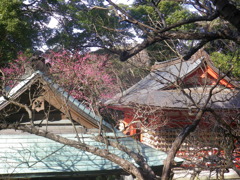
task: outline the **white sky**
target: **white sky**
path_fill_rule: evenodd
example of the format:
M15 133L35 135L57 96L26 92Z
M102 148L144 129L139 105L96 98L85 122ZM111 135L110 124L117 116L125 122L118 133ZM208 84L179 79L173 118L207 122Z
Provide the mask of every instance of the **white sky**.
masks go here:
M132 4L134 0L111 0L115 3L118 4L122 3L125 4Z

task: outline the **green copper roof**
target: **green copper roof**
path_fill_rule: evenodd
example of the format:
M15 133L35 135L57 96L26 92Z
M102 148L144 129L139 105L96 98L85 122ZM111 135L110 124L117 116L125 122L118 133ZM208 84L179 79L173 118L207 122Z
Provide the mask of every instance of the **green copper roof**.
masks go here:
M23 135L0 135L0 176L29 177L45 177L51 174L51 175L59 173L65 175L70 172L85 175L94 173L99 174L103 173L107 174L108 171L121 170L119 166L112 162L103 158L81 150L70 147L43 137L36 136L36 135L25 134ZM150 166L162 166L165 158L166 160L166 153L157 150L138 142L131 138L119 138L119 143L126 146L135 152L139 153L144 156ZM125 153L111 146L106 147L106 145L95 141L91 137L94 135L86 134L80 134L81 140L87 144L100 148L107 149L111 152L129 161L134 163L134 160ZM66 134L61 136L71 139L77 140L74 134ZM181 158L175 158L175 162L182 162ZM114 135L111 133L106 134L109 136Z

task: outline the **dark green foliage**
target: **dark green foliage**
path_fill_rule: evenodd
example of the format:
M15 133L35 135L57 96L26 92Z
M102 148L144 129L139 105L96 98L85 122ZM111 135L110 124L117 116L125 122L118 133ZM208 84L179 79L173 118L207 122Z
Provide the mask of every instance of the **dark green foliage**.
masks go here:
M76 0L48 0L38 1L30 0L26 1L22 0L2 0L0 4L0 56L1 62L5 62L15 58L19 51L23 51L33 52L44 45L48 45L48 48L58 50L64 48L70 50L80 50L83 52L88 51L92 47L97 47L109 49L116 54L120 54L118 50L124 48L129 49L134 45L132 41L135 37L145 39L150 36L155 37L155 32L148 28L145 28L145 31L137 25L124 20L124 15L102 0L95 1L91 0L86 1ZM130 6L122 4L118 5L139 22L143 23L148 26L160 30L164 28L187 19L197 16L187 8L183 2L170 1L164 0L157 4L155 0L136 0L134 5ZM195 44L174 38L172 39L169 38L163 41L162 40L147 47L152 62L171 59L177 56L175 50L183 54ZM231 28L227 24L221 23L221 19L216 19L210 23L204 21L196 23L191 23L173 28L168 32L182 32L187 34L189 32L214 32L224 28ZM52 16L59 21L58 27L52 29L47 26ZM214 48L220 44L215 42Z
M30 4L25 4L25 0L11 0L13 1L5 0L1 0L0 3L0 54L1 66L5 62L9 61L17 57L17 53L20 51L25 51L27 50L32 51L36 49L36 47L40 46L42 42L43 37L49 36L50 30L42 27L44 23L48 23L49 19L49 15L41 11L41 8L45 8L50 5L47 2L43 1L40 3L32 3L35 1L29 1ZM49 1L50 3L54 3L54 1Z
M172 1L162 1L154 8L152 1L136 1L136 7L129 8L130 13L133 17L150 26L159 28L159 29L176 23L186 19L189 19L195 16L195 14L186 8L180 3ZM163 61L167 60L172 59L179 56L172 50L175 50L181 53L183 49L187 49L188 45L184 42L177 40L167 40L163 42L158 42L152 45L147 48L150 58L152 65L156 61ZM172 30L176 30L187 31L197 27L193 24L187 24L189 25L184 25L177 28L173 28ZM141 36L141 30L136 28L135 29L137 32L140 31L139 36L145 39L145 35ZM160 16L157 12L155 8L157 8L161 13L161 19Z
M60 24L60 28L56 29L56 33L46 42L50 47L59 46L68 49L79 49L83 50L89 47L112 47L115 45L119 46L122 42L124 38L129 37L134 37L127 31L121 31L127 27L127 23L119 23L118 18L114 15L115 11L107 10L103 5L102 1L98 1L90 2L91 8L82 2L77 0L73 1L70 1L64 4L64 11L59 9L58 13L61 19ZM93 6L97 5L98 7Z
M238 79L240 78L240 66L239 51L232 53L227 53L227 54L219 52L214 52L211 54L211 58L215 65L221 69L224 73L229 73L227 74L233 77L233 78Z

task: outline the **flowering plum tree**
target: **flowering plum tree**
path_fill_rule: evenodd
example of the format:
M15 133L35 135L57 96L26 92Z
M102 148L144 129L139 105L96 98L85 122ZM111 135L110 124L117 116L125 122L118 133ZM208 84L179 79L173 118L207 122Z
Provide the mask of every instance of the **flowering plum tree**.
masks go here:
M43 56L45 59L51 66L48 73L51 74L52 78L71 95L87 105L95 108L99 100L102 99L109 98L117 92L118 88L115 82L115 79L110 67L112 65L108 60L108 56L106 55L87 54L83 55L78 51L72 52L64 50L57 52L52 51ZM19 54L18 58L10 63L9 63L7 67L1 69L4 74L7 81L7 85L14 86L18 79L22 75L27 71L26 67L27 67L29 63L32 63L30 58L23 54Z
M59 84L63 87L73 96L78 99L92 104L98 100L101 99L109 98L115 94L117 90L117 88L114 77L110 70L111 63L108 60L107 55L102 55L88 54L83 56L77 51L73 53L66 51L56 53L52 51L47 57L47 58L52 67L50 70L50 73L57 78Z

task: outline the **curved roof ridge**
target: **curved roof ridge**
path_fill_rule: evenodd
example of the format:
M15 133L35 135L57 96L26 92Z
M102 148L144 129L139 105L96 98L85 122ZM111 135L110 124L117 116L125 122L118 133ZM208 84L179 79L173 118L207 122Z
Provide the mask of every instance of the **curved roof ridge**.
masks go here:
M155 63L152 67L151 71L158 70L158 69L173 65L181 62L192 61L193 64L196 60L203 58L201 57L204 57L204 60L210 64L213 64L208 54L205 50L201 49L200 49L187 60L185 60L180 57L175 58L165 61L159 62L155 62Z
M169 65L173 65L178 63L181 62L181 58L177 57L178 58L174 58L170 60L159 62L154 62L156 63L152 66L151 71L157 70L157 69L169 66Z

